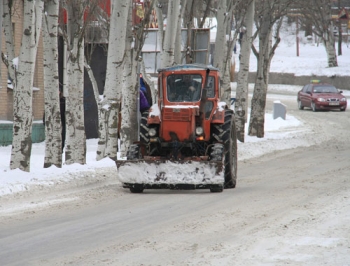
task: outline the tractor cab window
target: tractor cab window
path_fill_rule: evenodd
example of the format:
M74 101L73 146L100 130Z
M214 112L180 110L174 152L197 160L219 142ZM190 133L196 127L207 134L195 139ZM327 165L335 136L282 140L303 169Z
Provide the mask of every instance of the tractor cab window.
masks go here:
M201 95L202 81L202 76L197 74L191 74L193 75L185 74L179 75L169 75L167 79L167 99L171 102L194 102L199 101Z
M210 76L208 77L207 86L207 96L208 98L212 98L215 97L215 80L214 76Z

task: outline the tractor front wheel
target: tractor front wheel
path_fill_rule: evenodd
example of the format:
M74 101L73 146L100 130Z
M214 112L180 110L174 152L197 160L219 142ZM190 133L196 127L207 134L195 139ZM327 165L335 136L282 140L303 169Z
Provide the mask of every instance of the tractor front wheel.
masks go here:
M135 144L131 144L127 152L127 160L136 160L140 159L140 154L141 156L140 149L139 145Z
M224 158L225 174L224 188L236 188L237 172L237 140L236 129L233 111L229 109L225 111L225 117L224 124L217 125L213 125L212 136L212 140L215 141L220 142L224 144L224 155L223 153Z

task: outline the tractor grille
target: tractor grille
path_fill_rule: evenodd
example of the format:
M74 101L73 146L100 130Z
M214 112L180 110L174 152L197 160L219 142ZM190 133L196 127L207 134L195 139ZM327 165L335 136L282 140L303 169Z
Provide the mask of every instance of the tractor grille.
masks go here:
M180 121L178 122L185 121L191 121L191 112L190 114L191 109L189 108L165 108L164 111L162 119L168 121Z

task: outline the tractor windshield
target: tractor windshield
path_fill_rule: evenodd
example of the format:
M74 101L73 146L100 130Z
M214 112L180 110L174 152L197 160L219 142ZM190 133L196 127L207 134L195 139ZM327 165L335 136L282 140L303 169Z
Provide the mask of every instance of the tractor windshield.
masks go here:
M176 74L167 76L167 97L168 101L173 102L195 102L199 101L201 95L202 81L202 76L198 74Z

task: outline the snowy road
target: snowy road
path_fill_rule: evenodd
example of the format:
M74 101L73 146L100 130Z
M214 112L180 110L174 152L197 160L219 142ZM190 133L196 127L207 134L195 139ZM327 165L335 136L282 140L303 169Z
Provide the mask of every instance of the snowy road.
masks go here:
M314 112L297 110L295 97L285 98L289 113L307 123L310 129L296 133L289 140L279 139L273 140L269 143L245 143L249 145L274 145L277 150L257 158L239 160L237 189L226 190L222 193L211 193L207 190L189 191L147 190L142 194L131 194L120 186L113 175L113 169L104 169L100 174L110 176L99 183L58 191L54 196L43 191L29 198L23 197L14 200L29 203L52 202L52 206L28 208L26 212L14 212L0 217L0 265L7 265L350 265L350 176L350 143L348 131L350 127L350 112ZM301 138L312 146L278 150L282 146ZM244 154L245 144L239 144L240 153ZM272 106L273 96L268 100L268 106ZM3 206L12 202L0 202Z

